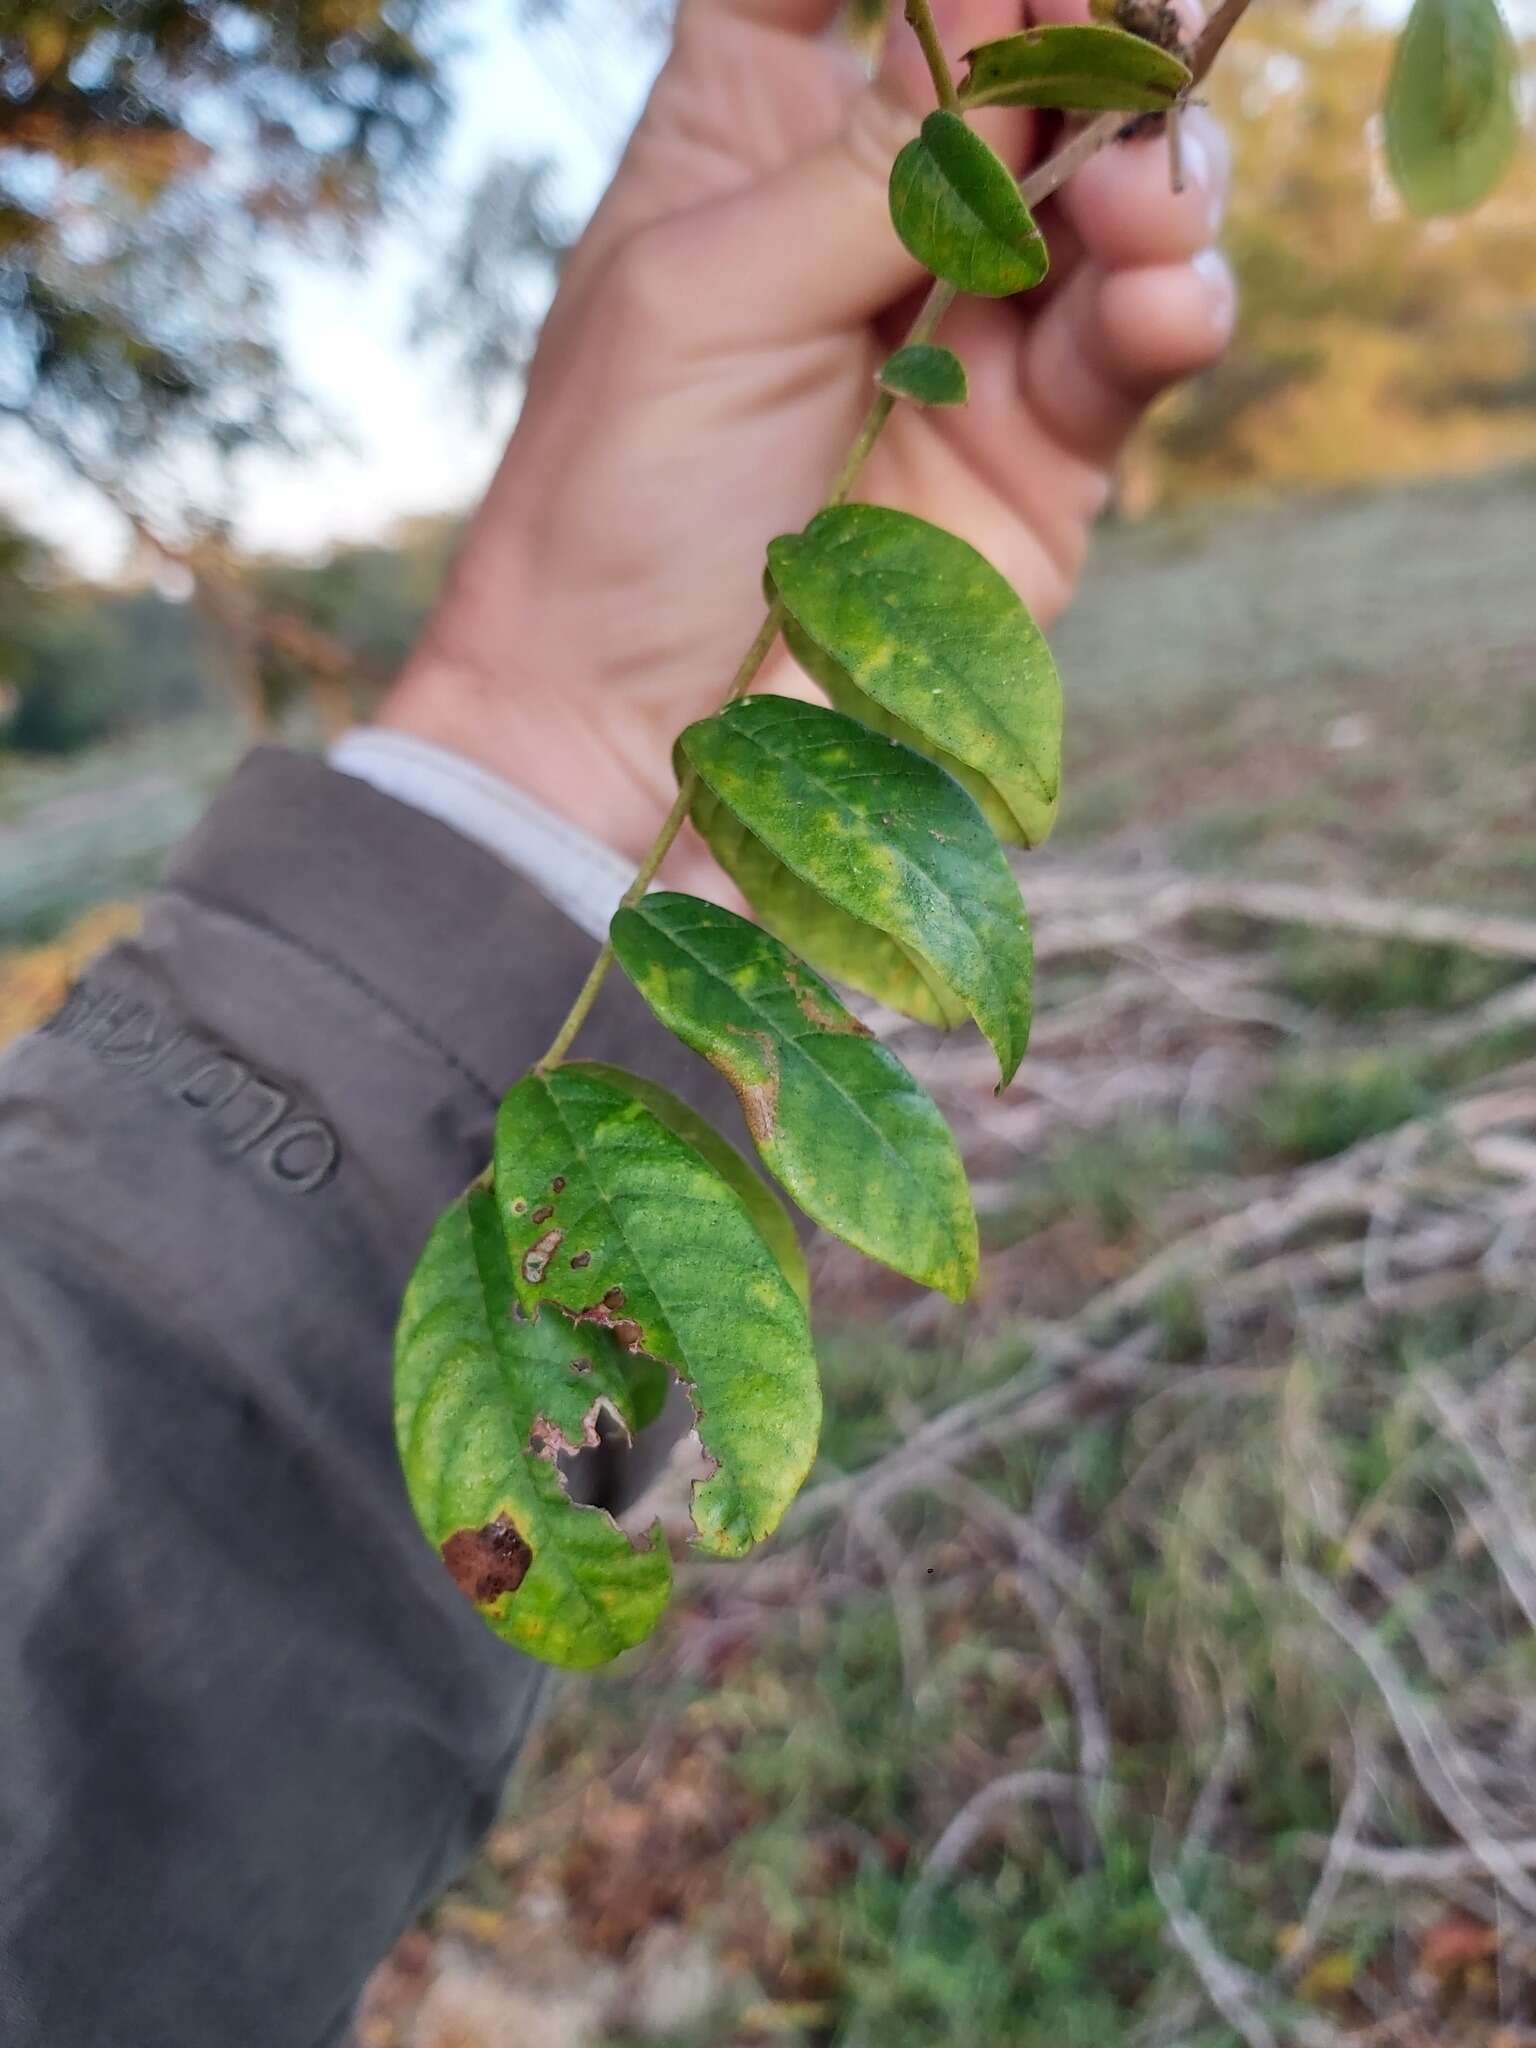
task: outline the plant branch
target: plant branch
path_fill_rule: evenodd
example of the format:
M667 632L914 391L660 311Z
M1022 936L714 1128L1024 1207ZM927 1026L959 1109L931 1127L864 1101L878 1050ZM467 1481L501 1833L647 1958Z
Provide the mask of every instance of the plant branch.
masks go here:
M687 819L697 784L697 772L690 767L680 776L678 794L657 835L620 902L621 909L631 907L643 897ZM544 1073L560 1063L591 1010L614 957L611 941L605 941L549 1049L536 1064L535 1072ZM778 636L784 616L782 606L777 599L769 607L753 641L739 665L723 703L730 704L748 692Z
M940 107L947 111L957 112L959 103L953 79L934 21L929 0L906 0L905 19L917 38L932 77Z
M1099 113L1019 183L1020 195L1031 210L1051 195L1097 153L1116 140L1130 123L1122 112ZM880 391L873 400L823 503L826 508L844 503L898 402L891 393ZM548 1050L534 1067L541 1075L561 1063L590 1012L613 961L612 945L605 942ZM628 908L644 894L685 824L697 783L693 771L684 771L678 795L621 903ZM1251 0L1221 0L1197 40L1189 58L1192 84L1203 79ZM929 0L907 0L906 17L921 43L942 104L951 109L958 105L949 69L933 25ZM784 613L776 600L769 608L722 702L727 705L748 693L777 639ZM930 341L958 294L953 286L935 279L901 346Z

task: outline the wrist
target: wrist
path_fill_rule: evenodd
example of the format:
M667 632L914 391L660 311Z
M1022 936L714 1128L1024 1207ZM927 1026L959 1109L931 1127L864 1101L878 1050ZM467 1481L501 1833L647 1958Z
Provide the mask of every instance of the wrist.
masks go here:
M552 667L545 681L510 679L452 653L428 633L375 715L374 724L424 740L477 764L631 860L638 860L650 843L673 795L670 773L646 734L625 729L633 723L620 704L596 701Z

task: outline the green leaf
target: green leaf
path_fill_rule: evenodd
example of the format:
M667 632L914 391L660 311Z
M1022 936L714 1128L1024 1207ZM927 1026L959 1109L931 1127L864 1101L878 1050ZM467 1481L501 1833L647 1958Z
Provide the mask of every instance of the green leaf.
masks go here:
M810 1307L810 1282L805 1257L789 1215L745 1158L702 1116L660 1084L601 1062L573 1061L566 1070L591 1074L635 1097L677 1135L697 1149L737 1195L778 1262L782 1272L804 1307Z
M504 1099L497 1120L495 1194L512 1261L514 1287L527 1315L611 1329L619 1344L671 1366L694 1403L700 1438L716 1469L693 1489L692 1516L702 1547L721 1556L739 1556L774 1528L814 1461L821 1409L819 1382L804 1308L738 1196L709 1163L628 1089L577 1066L527 1076Z
M758 695L684 730L677 754L700 778L691 813L712 850L772 929L819 968L916 1017L949 1026L971 1015L996 1049L1005 1085L1022 1057L1029 1030L1032 956L1028 926L1011 869L973 799L949 774L922 755L836 712L791 699Z
M890 206L893 223L904 246L931 272L963 291L987 297L1005 297L1039 284L1049 266L1046 246L1007 166L957 115L941 110L926 117L919 135L897 155L890 178Z
M477 1188L440 1217L412 1278L403 1305L396 1338L396 1433L410 1498L426 1535L494 1631L521 1650L554 1664L578 1669L602 1663L649 1635L669 1599L672 1567L658 1524L645 1544L633 1545L607 1514L569 1499L556 1453L596 1443L596 1418L605 1405L627 1422L632 1411L621 1355L611 1336L597 1326L576 1330L552 1317L519 1321L509 1255L491 1193Z
M864 1253L960 1301L974 1284L977 1256L976 1227L962 1161L937 1106L888 1050L875 1041L819 977L767 933L733 913L686 895L657 892L614 917L611 938L619 962L664 1025L717 1068L736 1093L750 1132L765 1163L808 1216Z
M1027 845L1039 844L1052 828L1059 798L1062 730L1061 688L1049 646L1008 582L966 542L907 513L861 504L833 508L817 516L802 534L776 539L768 549L769 577L788 614L785 636L792 652L840 709L932 756L969 788L1000 837Z
M968 381L962 361L948 349L930 344L913 344L898 349L883 365L877 376L878 386L893 395L924 406L956 406L966 404L968 397Z
M1177 56L1134 34L1113 26L1054 25L1034 28L982 44L967 54L968 72L960 87L960 98L967 108L1000 105L1086 111L1165 112L1191 83L1190 70Z
M1474 207L1498 184L1509 164L1519 137L1516 52L1496 0L1416 0L1397 43L1384 110L1385 147L1391 177L1409 209L1419 215L1454 213Z

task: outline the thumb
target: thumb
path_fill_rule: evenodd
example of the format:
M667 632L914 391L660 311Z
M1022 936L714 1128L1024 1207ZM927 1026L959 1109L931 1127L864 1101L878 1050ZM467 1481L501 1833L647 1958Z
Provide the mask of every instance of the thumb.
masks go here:
M676 254L698 282L702 325L694 333L706 346L779 345L838 332L871 318L921 281L923 269L901 246L889 216L888 188L892 162L934 104L934 88L913 37L897 22L880 75L853 96L841 131L802 157L760 181L675 220ZM977 41L1017 26L1018 0L962 0L938 11L952 58ZM1027 116L1001 110L979 116L974 124L1011 165L1022 164L1030 133Z

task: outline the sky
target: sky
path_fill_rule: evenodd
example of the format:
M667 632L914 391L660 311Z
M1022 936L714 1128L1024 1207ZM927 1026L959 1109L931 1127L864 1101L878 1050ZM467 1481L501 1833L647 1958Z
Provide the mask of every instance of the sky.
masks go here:
M453 116L428 194L412 216L373 237L365 264L353 270L287 257L274 266L281 335L299 380L343 427L347 443L297 461L265 456L247 458L240 477L238 537L247 547L304 557L338 542L373 540L410 515L458 510L472 502L494 466L514 409L511 397L492 417L480 416L457 388L447 359L409 342L413 303L454 216L454 201L499 157L550 151L566 169L568 206L578 217L596 202L616 148L643 99L654 58L648 46L620 35L577 48L567 30L527 25L515 0L462 0L452 17L457 45L446 66ZM0 504L54 543L86 574L112 576L129 565L130 555L120 523L91 494L62 480L29 452L8 446ZM1518 0L1510 10L1519 28L1536 28L1536 0ZM1384 18L1401 18L1407 0L1376 0ZM595 18L613 17L612 0L599 0Z

